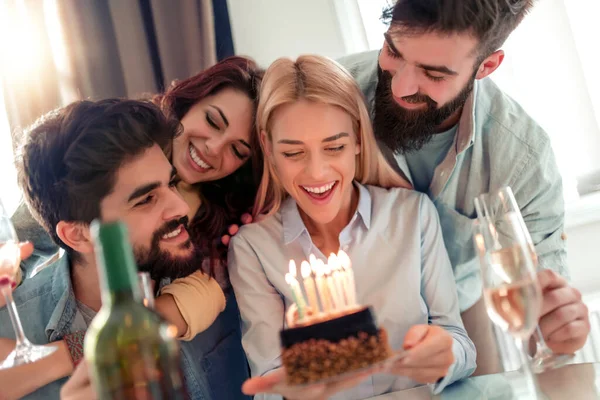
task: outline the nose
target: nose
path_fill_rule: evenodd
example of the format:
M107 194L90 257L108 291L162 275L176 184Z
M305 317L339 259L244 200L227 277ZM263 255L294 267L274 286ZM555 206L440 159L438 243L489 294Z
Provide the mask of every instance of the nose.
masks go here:
M325 175L327 169L327 165L320 155L311 155L308 159L306 167L306 171L308 176L316 181L321 180Z
M220 137L214 137L207 140L206 140L205 144L207 156L211 157L215 157L219 155L221 152L225 144L225 142L224 138Z
M396 70L396 71L392 78L391 84L391 88L393 95L400 98L413 95L419 92L419 86L415 74L415 69L407 65L405 65Z
M184 201L182 197L176 189L168 188L166 196L166 204L163 217L166 221L169 221L181 218L188 215L190 211L189 205Z

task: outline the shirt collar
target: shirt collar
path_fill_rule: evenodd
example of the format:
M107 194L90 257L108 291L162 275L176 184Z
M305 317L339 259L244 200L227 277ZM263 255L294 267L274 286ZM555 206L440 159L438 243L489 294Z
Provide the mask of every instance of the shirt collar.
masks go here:
M284 201L281 208L281 215L283 227L283 236L284 244L287 245L300 237L305 231L308 235L307 229L301 217L295 200L289 195ZM357 209L351 221L355 220L356 216L359 215L366 228L370 230L371 219L372 199L369 190L363 185L355 181L354 184L357 187L359 196Z

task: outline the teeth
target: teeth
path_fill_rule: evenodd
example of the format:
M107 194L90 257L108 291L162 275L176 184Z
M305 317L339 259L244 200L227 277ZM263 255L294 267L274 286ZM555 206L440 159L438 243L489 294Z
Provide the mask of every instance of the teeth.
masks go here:
M191 157L196 164L200 167L204 169L205 169L213 168L201 159L197 153L197 152L193 145L189 145L189 152Z
M164 239L169 239L178 236L181 232L182 228L180 227L176 229L176 230L166 234L161 237Z
M332 182L332 183L318 187L310 187L302 186L306 191L317 194L321 194L326 192L330 190L334 186L335 182Z

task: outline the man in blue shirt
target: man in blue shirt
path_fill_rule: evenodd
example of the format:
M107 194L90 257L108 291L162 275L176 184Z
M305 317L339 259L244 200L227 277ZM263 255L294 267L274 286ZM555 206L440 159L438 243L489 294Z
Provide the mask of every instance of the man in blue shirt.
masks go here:
M348 56L340 61L355 77L367 100L380 148L397 171L411 181L415 189L428 194L438 209L446 246L453 266L463 321L477 348L478 373L495 372L499 367L491 327L484 308L479 268L472 241L475 213L473 199L480 194L508 186L512 188L536 248L542 271L539 276L544 296L540 326L548 345L557 353L571 353L583 346L590 329L588 313L578 291L568 286L563 276L567 276L562 183L548 136L517 103L505 94L487 77L502 64L504 52L499 49L533 5L533 0L399 0L383 14L389 24L382 50Z
M32 214L57 244L65 250L65 256L33 277L27 278L14 292L14 298L21 317L25 333L32 342L39 344L51 343L84 332L102 304L89 226L93 219L121 220L127 224L139 270L148 270L156 281L187 276L197 270L201 256L191 241L186 228L189 208L176 189L176 172L163 152L171 143L178 130L178 123L167 119L156 106L148 102L111 99L96 102L81 101L45 115L26 133L17 164L19 183ZM210 370L218 367L222 353L204 357L208 351L198 339L182 343L182 364L187 392L192 399L209 399L213 397L208 381L212 375ZM65 380L61 375L24 398L31 399L58 399L60 388ZM0 310L0 337L14 337L6 308ZM49 371L61 372L60 365L54 365ZM241 363L240 370L247 375L247 367ZM236 399L243 395L238 387ZM231 347L224 350L234 352Z

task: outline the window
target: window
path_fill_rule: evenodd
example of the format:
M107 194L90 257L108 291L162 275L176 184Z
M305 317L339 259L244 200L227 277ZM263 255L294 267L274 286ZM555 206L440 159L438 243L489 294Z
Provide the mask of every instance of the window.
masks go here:
M14 166L13 147L11 133L7 116L5 110L4 100L2 88L0 80L0 170L3 173L0 173L0 200L10 215L17 207L20 200L20 193L16 181L16 172Z

